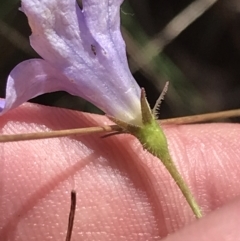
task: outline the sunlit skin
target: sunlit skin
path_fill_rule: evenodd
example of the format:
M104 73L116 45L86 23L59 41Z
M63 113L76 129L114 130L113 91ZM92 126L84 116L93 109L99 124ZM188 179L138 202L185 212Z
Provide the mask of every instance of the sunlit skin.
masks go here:
M240 219L240 163L239 136L240 124L206 124L204 125L164 126L164 130L168 139L170 151L176 164L202 208L205 217L200 220L196 221L192 212L181 193L166 170L158 160L143 150L138 141L132 136L124 134L102 138L100 134L78 137L70 137L55 139L0 144L0 240L9 240L13 241L28 240L46 241L51 240L65 240L70 203L70 191L75 188L77 195L77 207L72 240L161 240L176 241L187 240L205 241L238 240L240 235L239 227ZM111 123L106 117L54 108L38 106L30 104L25 104L2 116L0 120L2 133L7 134L72 128L103 125ZM167 234L174 233L166 238Z

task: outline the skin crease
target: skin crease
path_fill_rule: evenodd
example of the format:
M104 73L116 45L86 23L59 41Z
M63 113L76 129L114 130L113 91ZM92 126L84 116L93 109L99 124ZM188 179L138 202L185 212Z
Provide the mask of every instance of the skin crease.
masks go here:
M240 124L203 124L201 125L165 126L164 130L168 139L170 151L177 166L196 197L204 213L204 217L200 220L196 221L193 214L175 183L158 160L143 150L141 146L135 138L127 134L116 135L104 138L99 134L69 137L12 143L0 143L0 240L23 241L65 240L70 203L70 190L75 189L77 193L77 208L73 232L72 241L83 240L156 240L177 241L186 240L204 241L239 240L240 234L239 226L240 220L240 152L239 148L240 138ZM0 118L1 129L3 134L31 132L103 125L111 123L106 117L72 111L29 104L25 104L20 107L8 113Z

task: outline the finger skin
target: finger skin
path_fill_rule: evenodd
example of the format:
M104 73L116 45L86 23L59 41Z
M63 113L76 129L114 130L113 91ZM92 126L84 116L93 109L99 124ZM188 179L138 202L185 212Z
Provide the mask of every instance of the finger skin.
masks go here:
M72 240L158 240L192 223L197 223L190 209L178 188L161 163L151 155L144 151L138 141L127 133L102 139L100 133L88 136L63 138L0 144L0 240L64 240L66 233L67 223L70 204L70 191L75 188L77 195L77 208ZM240 125L234 124L210 124L206 125L165 126L164 130L168 138L170 151L177 166L196 197L207 219L214 210L228 204L240 194L240 152L239 148L240 138ZM47 107L26 104L0 118L1 129L4 134L86 127L91 126L105 125L111 123L106 117ZM229 221L225 225L233 225Z
M232 241L239 240L240 207L240 198L238 197L237 199L225 205L221 208L211 213L200 220L189 225L175 233L169 236L162 241L193 241L191 240L198 241Z

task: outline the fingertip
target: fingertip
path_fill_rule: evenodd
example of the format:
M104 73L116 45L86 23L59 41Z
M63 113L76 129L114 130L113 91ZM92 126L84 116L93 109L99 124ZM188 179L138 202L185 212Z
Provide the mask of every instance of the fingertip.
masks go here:
M168 236L164 241L193 241L191 240L198 241L225 241L227 240L232 241L239 240L240 234L239 224L240 222L240 198L238 198L224 206L211 213L199 220L182 229L175 233Z

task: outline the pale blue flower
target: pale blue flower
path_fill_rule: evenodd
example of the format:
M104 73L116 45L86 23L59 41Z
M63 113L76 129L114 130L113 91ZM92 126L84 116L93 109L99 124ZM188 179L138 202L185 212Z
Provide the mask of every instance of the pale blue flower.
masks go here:
M0 102L1 114L13 108L34 97L44 93L62 90L66 91L73 95L81 96L103 110L106 114L126 122L136 124L141 124L140 89L130 72L128 67L125 49L125 45L120 32L120 6L123 0L83 0L83 9L80 9L75 0L22 0L21 10L27 15L32 32L30 39L31 45L34 49L43 59L33 59L22 62L13 69L8 78L6 92L6 98Z

